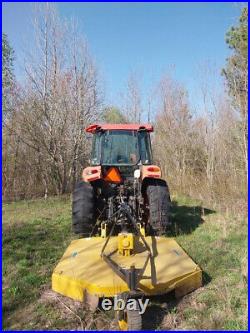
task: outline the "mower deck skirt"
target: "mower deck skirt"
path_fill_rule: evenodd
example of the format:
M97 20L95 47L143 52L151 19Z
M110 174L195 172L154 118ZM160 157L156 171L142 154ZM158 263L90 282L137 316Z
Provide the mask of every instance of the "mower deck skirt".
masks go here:
M63 295L79 301L84 301L84 296L86 292L91 295L101 297L112 297L128 290L127 284L107 265L100 255L106 238L93 237L91 238L85 238L72 241L63 256L54 270L52 277L52 289L57 292ZM174 289L177 297L182 296L198 288L202 285L202 271L178 244L175 240L171 238L146 236L145 238L151 249L153 257L151 261L149 260L141 280L138 287L143 291L145 295L150 295L165 294ZM129 256L120 256L117 252L112 255L112 260L124 268L129 268L133 264L138 268L142 268L146 260L147 254L143 245L138 241L136 248L136 254ZM114 252L117 247L117 237L111 237L105 253L109 253Z

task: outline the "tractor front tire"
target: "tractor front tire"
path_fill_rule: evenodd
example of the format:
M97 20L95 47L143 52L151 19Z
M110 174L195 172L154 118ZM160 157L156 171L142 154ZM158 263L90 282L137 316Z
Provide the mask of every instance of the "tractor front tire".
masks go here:
M91 184L83 181L79 181L76 185L72 197L72 229L75 234L81 234L87 238L90 234L94 226L94 190Z
M148 204L149 212L149 222L151 230L153 235L158 236L165 234L167 228L170 224L169 217L169 212L171 204L169 189L167 184L165 180L159 179L148 179L146 190Z

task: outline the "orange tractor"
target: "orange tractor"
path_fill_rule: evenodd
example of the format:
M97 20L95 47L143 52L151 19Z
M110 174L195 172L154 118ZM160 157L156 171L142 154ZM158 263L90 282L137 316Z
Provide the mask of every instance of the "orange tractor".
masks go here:
M200 287L202 283L202 273L200 269L177 243L174 239L163 236L170 224L169 220L170 198L169 191L166 181L161 178L161 171L159 167L153 164L150 139L150 134L153 130L152 125L124 124L90 125L86 131L93 134L93 142L90 166L84 169L82 175L82 180L77 183L73 193L72 212L72 223L74 232L83 236L78 239L73 240L52 273L52 289L61 294L86 303L93 309L97 307L101 299L111 298L122 300L127 304L126 308L118 309L114 307L118 324L121 330L140 330L142 326L142 320L139 303L146 296L164 294L174 290L177 297L182 296L195 289ZM134 309L128 308L128 304L135 304Z
M72 226L75 233L85 236L92 236L100 231L100 226L103 221L108 228L115 225L113 233L126 232L133 232L133 223L131 223L131 217L145 229L148 235L152 235L159 236L165 233L166 229L170 224L169 219L170 197L168 186L165 180L161 179L161 171L159 166L153 164L153 160L151 147L150 134L153 130L152 126L148 124L143 125L135 124L96 124L90 126L85 130L93 135L92 152L89 166L84 169L82 173L82 180L77 183L73 193L72 214Z

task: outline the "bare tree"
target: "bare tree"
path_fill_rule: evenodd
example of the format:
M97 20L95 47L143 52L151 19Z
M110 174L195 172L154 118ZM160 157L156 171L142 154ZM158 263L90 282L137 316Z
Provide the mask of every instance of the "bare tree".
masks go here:
M187 170L189 158L190 136L190 129L191 115L188 104L187 93L184 88L171 78L165 75L161 81L159 87L160 94L159 99L159 113L156 122L156 126L155 145L162 164L165 176L169 178L173 177L175 180L176 186L182 187Z
M124 108L123 108L129 122L136 123L140 123L142 119L142 115L143 111L142 107L141 94L139 83L139 78L137 73L136 72L132 72L128 78L126 90L124 96Z
M25 70L26 76L26 83L22 88L15 116L9 126L11 133L24 145L23 154L26 149L25 158L33 162L39 173L39 179L44 189L45 196L49 193L64 193L70 190L79 175L81 167L87 162L87 154L89 149L84 130L87 125L98 117L101 102L98 83L98 76L96 68L90 56L86 42L77 32L76 25L61 21L58 16L54 7L50 3L40 7L35 22L36 47L32 46L35 51L27 54ZM29 185L38 188L36 176L33 171L33 183Z

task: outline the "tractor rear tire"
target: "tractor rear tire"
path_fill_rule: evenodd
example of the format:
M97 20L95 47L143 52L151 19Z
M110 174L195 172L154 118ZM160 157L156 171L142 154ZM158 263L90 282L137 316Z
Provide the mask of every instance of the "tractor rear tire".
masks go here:
M94 198L94 190L91 184L83 181L79 181L76 185L73 192L72 201L72 229L75 234L83 234L83 236L88 237L92 231L94 224L94 207L95 203Z
M167 228L170 224L169 217L169 212L171 204L169 189L167 184L165 180L159 179L148 179L146 190L147 198L149 209L149 223L151 228L152 234L156 236L160 236L166 233Z

